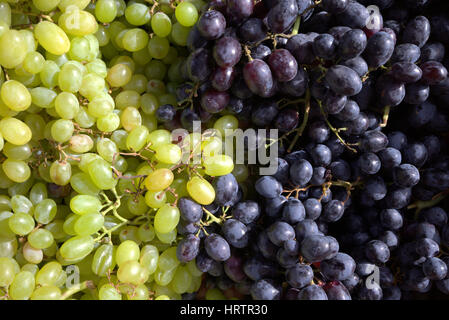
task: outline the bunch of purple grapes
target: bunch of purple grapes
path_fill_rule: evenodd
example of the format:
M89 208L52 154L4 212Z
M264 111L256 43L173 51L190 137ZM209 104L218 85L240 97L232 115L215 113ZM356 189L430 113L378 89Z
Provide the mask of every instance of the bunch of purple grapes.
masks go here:
M204 208L189 199L181 199L180 207L186 238L178 247L178 258L183 262L196 258L198 269L208 273L208 283L253 299L328 300L389 300L423 298L449 294L449 256L444 249L449 246L448 217L445 208L449 185L449 157L447 147L449 127L449 80L447 76L449 40L449 18L446 2L437 0L264 0L256 3L252 0L213 0L189 34L188 45L191 53L181 66L182 77L191 82L178 87L177 94L180 101L189 100L191 107L183 110L179 118L184 127L190 128L190 121L196 119L207 122L216 114L234 114L242 127L275 128L280 131L278 169L275 175L250 178L257 193L244 192L231 174L220 178L223 198ZM196 225L205 211L222 221L200 231Z

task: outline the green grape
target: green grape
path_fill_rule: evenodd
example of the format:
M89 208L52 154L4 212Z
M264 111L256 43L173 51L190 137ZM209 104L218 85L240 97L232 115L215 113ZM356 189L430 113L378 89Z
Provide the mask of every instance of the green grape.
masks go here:
M67 185L70 181L71 175L71 166L69 162L62 162L56 161L51 164L50 169L50 177L53 182L54 183L58 185L63 186Z
M15 240L15 235L13 231L10 229L8 221L11 216L13 215L11 212L7 211L0 211L0 239L14 238Z
M121 123L124 129L128 131L128 132L133 130L135 128L141 126L142 122L142 118L141 115L138 110L134 107L126 107L122 112L120 117L121 119Z
M57 93L54 90L43 87L38 87L31 89L30 92L33 104L39 107L44 108L50 108L54 106L54 102L56 97L57 97Z
M216 288L208 289L205 296L206 300L226 300L226 298L220 290Z
M92 181L96 186L102 190L107 190L111 189L115 187L117 183L117 179L115 179L112 173L111 167L109 163L104 160L100 158L94 160L88 164L88 172L90 177Z
M39 75L42 83L46 87L51 89L58 85L58 80L60 69L58 65L53 61L49 60L48 60L43 63L43 68Z
M128 166L127 160L123 157L121 156L117 156L114 162L114 168L119 171L121 172L125 172L127 170Z
M115 99L116 106L117 108L122 110L126 108L127 107L133 107L137 109L140 107L141 102L141 98L139 94L137 92L129 90L124 90L117 95Z
M76 65L67 63L62 66L62 67L58 75L58 84L61 90L64 91L74 93L78 92L82 84L83 75L80 69Z
M126 144L128 133L124 130L119 129L114 131L111 136L112 141L114 141L119 149L122 150L126 150L127 148Z
M167 68L165 64L162 61L158 60L152 60L146 65L145 70L145 74L147 78L151 79L162 80L164 79L167 72Z
M178 45L182 46L186 46L187 44L187 40L191 29L190 27L186 27L182 25L178 22L177 22L172 26L171 36L174 42Z
M39 52L34 51L32 52L27 53L23 62L23 66L24 70L32 74L36 74L41 72L42 71L44 67L45 59Z
M166 91L165 83L163 81L155 79L150 79L147 85L147 92L153 94L154 94L159 97L159 96L163 95Z
M5 30L0 38L0 64L4 67L9 69L14 68L19 65L23 62L27 53L27 45L22 34L16 30ZM36 26L35 33L37 30Z
M150 223L147 223L140 225L138 229L138 235L139 239L143 242L148 242L152 241L155 237L155 231L153 227Z
M146 91L146 87L148 82L148 79L142 74L134 74L131 78L131 80L122 88L126 90L131 90L137 92L138 94L142 94Z
M47 224L51 222L55 217L57 212L57 206L54 200L50 199L44 199L36 205L34 212L34 217L36 221L37 222L41 224Z
M166 191L147 191L145 195L145 201L148 206L155 209L161 208L167 201Z
M87 38L83 37L74 37L71 41L71 45L68 54L71 60L84 61L88 60L89 58L90 52L91 50L89 42Z
M68 10L74 10L77 8L81 10L87 7L90 2L90 0L60 0L60 2L58 5L59 9L63 12L67 11Z
M29 234L34 228L35 224L33 217L26 213L23 213L19 212L21 213L16 213L9 218L8 223L10 230L16 234L22 236Z
M200 276L196 277L192 277L192 281L190 286L188 290L187 289L187 293L194 293L199 291L201 287L202 283L202 277Z
M106 45L110 42L110 38L108 30L103 26L99 24L97 32L94 34L98 41L100 47L102 47Z
M189 272L194 278L197 277L201 277L203 273L198 269L196 265L196 261L194 260L190 260L186 265L187 268Z
M174 144L163 144L156 147L155 148L156 153L155 155L156 159L161 162L167 164L175 164L180 162L182 156L182 152L180 147Z
M154 280L158 285L163 286L167 286L173 279L174 275L176 271L176 268L168 270L165 271L158 269L155 271L154 276Z
M76 214L70 214L65 220L63 224L63 231L67 234L73 236L77 235L74 229L74 226L76 222L79 218L80 216Z
M156 35L149 40L148 46L148 50L151 56L156 59L162 59L168 54L170 45L168 40L165 38L160 37Z
M127 299L130 300L148 300L149 298L149 291L147 287L143 284L141 284L136 287L132 288L128 294L127 292Z
M98 154L94 153L84 153L86 154L82 154L80 158L81 159L78 165L78 168L82 171L86 173L88 173L88 166L93 160L98 159L102 159Z
M156 192L161 191L169 187L173 181L174 177L173 173L172 171L168 169L163 168L161 169L155 170L155 171L149 174L145 181L145 185L149 191L154 191Z
M78 172L80 173L73 174L70 180L70 183L73 189L77 192L84 195L97 195L100 191L100 190L92 181L89 175L83 172Z
M55 284L55 286L59 288L63 288L67 282L67 273L65 272L61 272ZM57 249L57 248L55 245L55 253Z
M48 12L53 10L57 7L60 2L60 0L34 0L32 1L35 7L40 11Z
M228 136L233 134L234 130L238 128L238 120L235 116L229 115L225 115L227 116L223 116L217 120L214 124L214 129L218 130L223 137Z
M149 55L148 50L146 47L145 48L138 51L133 52L132 55L133 60L139 65L144 65L151 61L152 57Z
M88 128L92 127L95 123L95 117L89 114L88 110L86 109L87 108L81 107L79 111L74 118L77 124L82 128Z
M157 248L155 246L151 245L146 245L142 248L141 252L140 263L142 267L146 269L149 275L153 274L156 270L158 265L159 256L159 252Z
M166 130L160 129L161 130L156 130L150 133L148 138L148 142L151 143L150 148L150 149L155 150L156 147L163 144L167 144L171 143L172 139L171 133L170 132Z
M8 27L11 26L11 9L8 3L6 2L1 2L0 5L0 21L6 24Z
M6 195L0 195L0 213L6 211L10 210L11 208L11 199Z
M187 183L187 190L189 194L194 200L200 204L204 205L208 205L212 203L215 198L215 191L211 184L206 180L197 176L193 176Z
M218 137L214 136L210 137L209 137L201 143L201 147L203 155L204 158L210 157L221 154L223 146L222 140Z
M4 257L0 257L0 287L7 287L13 282L16 272L16 268L12 258Z
M15 277L9 288L9 296L14 300L28 300L31 296L34 290L35 283L34 276L31 272L27 271L20 271Z
M70 202L70 209L75 213L79 215L84 215L90 213L97 213L101 210L102 206L101 202L100 201L96 196L88 195L77 195L71 199Z
M54 221L50 223L45 226L45 229L51 232L55 240L58 240L66 238L68 235L69 234L65 233L63 228L64 222L63 220L54 220Z
M103 78L106 78L107 74L107 68L105 62L99 59L96 59L86 64L86 68L88 73L92 73L97 75Z
M72 136L69 141L69 146L72 151L78 153L85 153L89 151L93 148L94 144L94 143L91 137L87 135L83 134L78 134Z
M111 58L110 65L111 67L117 65L117 64L121 64L125 65L130 69L133 74L135 70L135 63L130 56L124 55L119 55L121 56L117 56L112 59Z
M11 207L14 213L26 213L30 215L33 215L33 203L26 197L22 195L15 195L11 197Z
M118 266L122 266L125 262L130 261L138 261L140 257L140 251L139 247L135 242L130 240L125 240L127 241L122 242L117 248L115 255L115 260Z
M17 252L18 247L18 243L16 237L9 234L8 235L0 237L0 257L7 257L11 258L15 256Z
M86 256L91 253L94 248L94 241L92 237L88 236L75 236L64 242L60 249L60 253L63 258L70 260L80 259Z
M7 177L11 180L18 183L25 182L31 175L31 171L29 167L26 162L18 160L14 160L8 159L2 163L2 168Z
M170 34L172 26L170 18L164 13L162 12L156 12L151 19L151 27L153 31L157 36L162 37L166 37Z
M5 82L4 82L1 88L0 92L2 101L11 109L15 111L22 111L27 109L31 104L31 97L30 93L25 86L21 83L15 80L10 80Z
M128 135L126 139L126 148L129 150L136 151L136 152L141 150L147 144L147 140L149 136L149 133L147 127L139 125L131 130Z
M182 3L178 4L175 10L175 15L178 22L182 25L186 27L190 27L194 25L198 19L198 13L197 9L192 3L186 2L180 2Z
M102 214L98 213L88 213L84 215L83 215L79 218L77 220L74 225L74 231L75 231L77 235L84 236L90 235L95 233L101 229L103 227L104 223L104 218Z
M145 278L147 273L145 269L141 266L139 262L134 260L129 260L120 265L117 273L117 277L121 282L128 283L135 285L143 284L146 280Z
M63 119L69 120L74 118L78 113L80 109L78 100L74 94L69 92L62 92L57 95L57 96L55 100L55 109L58 115Z
M42 262L43 258L43 251L40 249L33 248L27 241L23 247L22 252L23 256L27 262L34 264L38 264Z
M177 249L175 246L167 249L160 255L158 262L158 268L163 271L173 270L173 269L177 268L180 263L178 259L176 253Z
M39 203L48 197L47 188L45 184L40 182L35 184L34 184L30 191L29 198L33 205L35 205Z
M189 272L186 266L179 266L176 270L172 281L171 284L172 289L177 293L180 294L187 292L192 283L192 277Z
M117 156L119 152L117 145L111 140L107 138L101 138L97 143L96 145L97 153L105 160L109 162L113 162L113 161Z
M53 54L47 51L46 50L45 56L48 62L48 60L50 60L56 63L58 67L60 67L70 60L68 59L67 54L55 55Z
M168 296L164 295L160 295L156 297L155 300L171 300Z
M108 275L108 272L112 271L116 264L115 260L116 248L111 244L104 244L97 248L93 258L91 267L94 274L104 277Z
M96 123L99 130L103 132L116 132L116 129L119 128L120 124L120 118L116 113L112 112L98 118Z
M171 65L175 63L178 57L178 50L174 47L171 46L168 53L166 57L162 60L164 64L169 65Z
M125 11L125 15L127 22L128 22L132 25L136 26L140 26L146 24L151 21L150 20L151 16L150 14L150 10L146 5L139 3L134 3L127 6Z
M46 286L48 285L36 288L29 299L34 300L59 300L61 296L61 290L57 287L52 285Z
M156 213L154 220L154 227L157 232L162 233L168 233L175 229L178 223L180 218L180 214L179 209L168 204L163 205Z
M134 215L144 215L148 210L149 209L145 202L145 200L143 196L139 195L135 200L133 197L129 197L126 202L129 212L133 214Z
M83 36L95 33L98 29L98 25L96 20L94 16L90 13L86 11L82 10L68 10L59 17L58 22L59 26L68 34L74 36Z
M53 236L51 232L45 229L37 229L33 231L28 235L28 241L31 246L37 249L46 249L50 247L54 242L54 240Z
M95 98L97 96L98 92L100 92L104 89L106 84L104 79L98 75L93 73L88 73L83 77L82 84L79 90L80 93L85 97L86 97L91 100Z
M106 284L102 286L101 286L99 290L98 297L99 295L99 300L122 300L122 296L120 292L114 287L110 284Z
M138 228L135 226L125 226L127 227L123 227L119 234L119 238L121 242L128 240L132 241L138 244L139 246L141 243L141 241L138 235ZM133 216L132 213L129 212L129 210L128 210L128 214L132 216Z
M143 49L147 46L149 41L149 37L147 33L142 29L138 28L135 28L127 30L123 36L122 43L124 49L130 52L135 52Z
M154 115L156 111L159 106L160 105L156 96L152 94L148 93L145 93L145 94L141 96L141 108L144 113L148 115Z
M106 78L107 82L109 83L111 87L121 87L127 84L131 79L132 75L132 71L127 65L120 63L113 66L113 67L109 69L108 74Z
M33 185L34 183L34 178L32 175L31 178L22 183L16 183L12 186L8 188L8 193L11 197L18 194L23 195L27 194Z
M213 155L215 156L205 157L203 160L205 168L205 173L210 176L222 176L231 173L234 168L234 166L232 158L227 155Z
M95 4L95 15L98 20L99 21L103 23L109 23L113 21L117 15L117 5L115 1L116 0L98 0Z
M57 25L48 21L41 21L35 26L34 33L35 36L40 45L47 51L55 55L61 55L69 51L70 47L70 41L63 29L62 29Z
M39 270L39 269L38 265L34 264L30 264L28 263L24 265L23 265L21 269L21 271L25 271L30 272L33 276L33 281L35 276Z
M114 109L114 105L113 101L102 95L98 96L97 96L90 101L88 105L88 112L91 116L96 117L102 117L107 115L113 111Z
M243 182L247 180L249 176L249 172L247 166L243 164L236 164L233 169L232 173L236 179L239 183Z

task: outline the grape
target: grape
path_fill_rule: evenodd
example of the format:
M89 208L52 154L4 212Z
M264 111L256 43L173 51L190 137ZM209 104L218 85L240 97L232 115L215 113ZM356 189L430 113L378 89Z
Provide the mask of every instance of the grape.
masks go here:
M280 82L287 82L292 80L296 77L298 67L295 59L290 53L290 52L284 49L279 49L274 51L273 51L269 57L268 62L273 73L275 78Z
M205 205L209 205L214 201L215 197L215 191L211 184L206 180L202 178L196 176L192 178L187 182L187 190L191 198L200 204Z
M403 39L402 37L403 42L407 43L411 43L416 45L421 48L427 41L430 35L430 22L426 17L422 16L417 16L407 24L403 33Z
M241 46L238 41L234 38L230 37L223 37L217 41L214 47L213 52L213 56L217 64L221 67L225 68L232 67L239 62L241 55Z
M194 25L198 19L198 12L196 8L192 3L186 2L185 3L181 3L176 7L175 11L175 15L178 22L182 25L188 27L190 27Z
M243 73L244 78L246 83L248 87L253 93L258 95L262 97L267 97L271 95L274 85L271 71L267 64L263 60L256 59L247 63L244 68Z
M340 65L335 65L328 70L326 74L325 78L330 87L335 93L347 96L352 96L357 94L361 91L362 87L362 83L359 76L351 69L347 67Z
M296 19L298 12L298 6L296 0L285 0L283 1L279 1L279 3L269 10L267 17L267 25L270 30L275 33L282 33L288 30L294 23Z
M198 30L203 37L209 40L217 39L222 36L226 27L226 21L223 15L218 11L213 10L209 10L200 16L198 20L197 26Z

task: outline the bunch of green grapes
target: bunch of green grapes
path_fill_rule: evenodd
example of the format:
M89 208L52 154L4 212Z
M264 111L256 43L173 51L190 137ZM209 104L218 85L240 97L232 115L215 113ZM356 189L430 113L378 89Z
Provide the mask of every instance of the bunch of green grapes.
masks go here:
M43 0L23 1L0 1L0 164L0 299L181 299L181 294L197 292L201 285L202 273L197 268L194 260L183 264L176 258L176 246L181 237L176 230L181 217L177 204L179 197L190 197L202 205L209 205L215 200L215 191L209 178L239 171L240 177L247 174L246 168L234 167L232 158L222 154L224 129L236 129L239 121L233 116L224 116L212 122L212 135L193 133L186 134L182 142L174 141L171 133L159 124L155 112L162 105L178 106L175 90L183 81L180 70L184 57L188 34L205 4L201 0L171 1L73 0ZM198 164L188 161L199 154ZM69 269L74 270L75 280L71 279Z

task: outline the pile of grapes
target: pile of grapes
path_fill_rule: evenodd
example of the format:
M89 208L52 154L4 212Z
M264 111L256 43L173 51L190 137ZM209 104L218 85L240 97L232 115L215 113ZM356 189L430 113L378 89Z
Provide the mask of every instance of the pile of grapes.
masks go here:
M168 300L172 299L339 300L385 300L446 298L449 294L449 229L446 198L449 194L449 53L449 4L442 0L0 0L0 300ZM275 174L260 175L260 165L241 161L228 151L243 148L247 159L256 152L270 150L274 143L277 147ZM256 129L254 140L231 139L240 129ZM265 136L260 129L276 129L280 134Z

